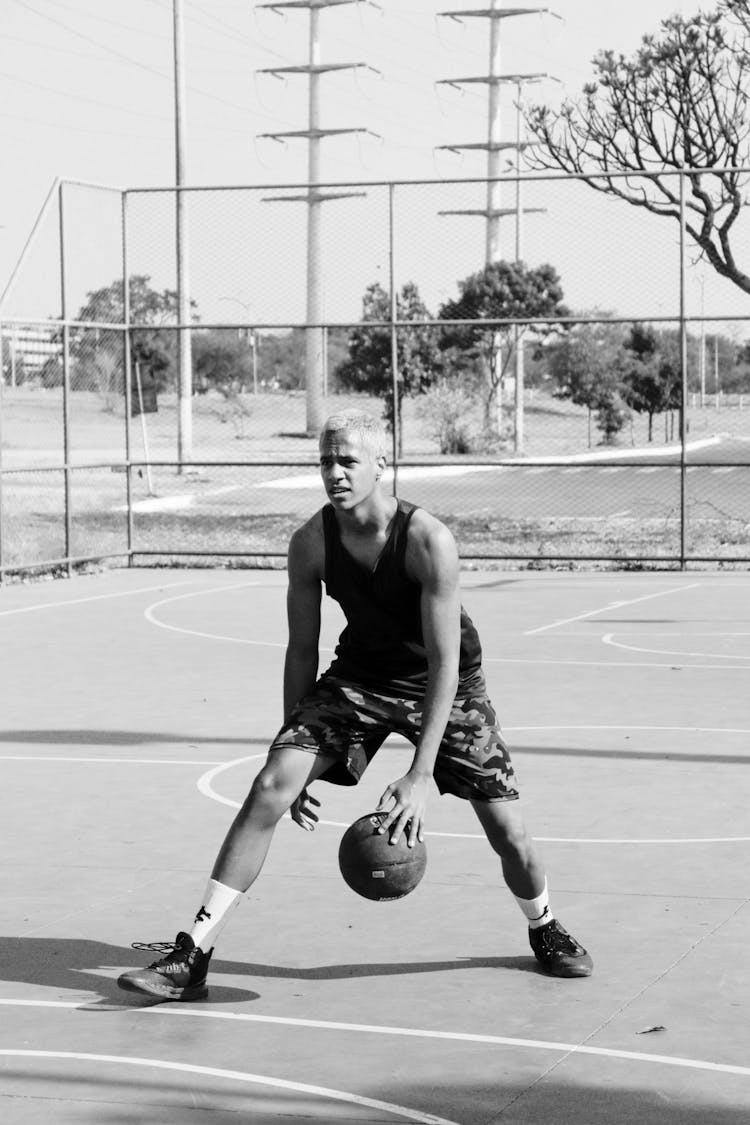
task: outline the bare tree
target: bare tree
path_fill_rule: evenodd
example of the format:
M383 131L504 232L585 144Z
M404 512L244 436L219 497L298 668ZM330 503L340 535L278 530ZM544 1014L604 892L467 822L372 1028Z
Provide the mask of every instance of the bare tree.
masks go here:
M749 177L742 169L750 160L750 0L721 0L717 10L688 18L676 15L661 22L659 34L644 36L632 59L606 49L594 57L595 77L578 100L566 100L558 110L538 105L528 107L526 117L534 139L531 158L537 167L592 175L586 182L598 190L656 214L680 219L679 176L667 173L687 168L686 229L716 272L750 294L750 276L734 257L741 240L737 222L746 204L745 190Z

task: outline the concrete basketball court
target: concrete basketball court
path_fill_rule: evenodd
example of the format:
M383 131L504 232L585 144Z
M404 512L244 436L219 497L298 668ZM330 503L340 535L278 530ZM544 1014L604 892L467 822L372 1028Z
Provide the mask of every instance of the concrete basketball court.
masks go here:
M403 772L410 750L390 739L358 788L317 785L323 821L312 836L283 820L265 869L219 940L206 1002L153 1004L116 988L119 972L154 958L130 949L131 941L170 940L191 921L220 841L279 724L285 631L284 572L132 569L0 588L1 812L3 832L0 961L0 1119L5 1125L177 1123L436 1122L464 1125L739 1125L750 1120L749 933L750 765L750 576L740 573L529 573L464 571L463 601L481 631L490 690L512 749L528 821L545 857L556 915L594 956L595 973L589 980L557 980L537 971L523 921L468 805L435 794L428 809L428 872L415 893L396 903L373 904L354 895L338 874L336 854L345 825L373 808L385 785ZM328 605L324 641L332 649L340 620Z

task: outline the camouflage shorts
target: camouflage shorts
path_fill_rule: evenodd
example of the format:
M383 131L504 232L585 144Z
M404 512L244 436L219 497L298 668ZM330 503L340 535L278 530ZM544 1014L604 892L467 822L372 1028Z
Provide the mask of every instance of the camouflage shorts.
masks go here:
M325 676L295 708L289 722L279 731L270 749L296 747L311 753L329 755L337 760L322 774L322 779L336 784L355 785L389 733L399 734L414 744L421 725L421 701L383 694ZM486 694L455 700L436 759L434 777L439 790L461 798L485 801L515 800L519 796L508 749L502 737L494 709Z

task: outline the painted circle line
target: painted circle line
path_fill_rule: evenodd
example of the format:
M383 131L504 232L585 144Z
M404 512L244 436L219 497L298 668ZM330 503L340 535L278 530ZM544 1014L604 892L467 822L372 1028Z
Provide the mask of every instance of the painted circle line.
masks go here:
M221 635L173 625L161 620L156 616L154 611L163 606L179 601L200 596L226 592L251 587L258 587L265 584L261 582L250 581L228 585L204 589L166 598L153 603L144 610L144 617L152 624L160 628L179 633L213 640L278 648L285 648L286 644L264 641L260 641Z
M699 844L741 843L750 842L750 836L669 838L610 838L554 837L534 836L541 843L619 845L676 845ZM694 732L699 733L727 733L750 734L750 729L738 728L706 728L661 726L549 725L539 726L505 727L504 731L567 730L630 730ZM241 808L241 803L218 793L213 787L214 778L239 765L265 757L265 752L232 760L215 767L200 776L196 784L200 793L207 798L235 809ZM434 838L484 840L484 834L428 831L424 835ZM317 825L345 829L349 827L349 823L320 819ZM283 819L291 819L288 812Z
M144 617L154 626L185 635L223 642L281 649L286 649L286 643L266 641L247 638L222 635L170 624L157 617L154 611L162 606L206 594L221 593L242 588L263 586L263 582L248 582L199 590L163 599L148 606L144 611ZM671 668L671 663L665 662L637 663L608 661L604 666L602 661L530 659L511 657L493 657L484 655L484 663L587 666L612 668L619 667L629 668L652 667ZM746 670L745 665L718 665L725 670ZM697 670L717 667L713 665L689 665L687 669ZM331 648L320 646L319 652L333 652ZM617 607L629 603L615 602L612 606ZM603 638L603 643L614 643L608 641L609 634ZM614 645L614 647L628 648L623 645ZM733 657L722 656L723 661ZM750 659L742 656L733 659Z
M688 652L681 650L665 650L652 648L640 645L631 645L614 639L615 633L607 633L602 636L602 644L622 650L664 656L683 658L694 658L728 660L750 660L750 656L744 656L740 654L724 654L708 652ZM728 636L733 634L723 634Z
M327 1088L244 1072L154 1059L82 1052L47 1051L15 1049L0 1049L1 1056L109 1063L181 1072L249 1084L262 1085L347 1103L383 1112L425 1125L457 1125L457 1123L434 1115L413 1110L392 1103Z
M690 1058L591 1046L580 1044L481 1034L379 1025L372 1025L198 1009L187 1006L156 1005L151 1007L132 1009L145 1016L189 1017L286 1026L299 1028L480 1044L560 1052L575 1055L587 1055L727 1074L750 1078L750 1067ZM240 1074L240 1081L258 1081L299 1090L309 1090L330 1096L337 1093L342 1100L354 1100L357 1096L251 1075L182 1064L122 1057L26 1050L0 1049L0 1055L20 1056L63 1057L119 1062L190 1071L233 1078ZM87 1011L86 1003L77 1002L0 999L1 1006L37 1007ZM383 1103L373 1103L387 1107L413 1120L446 1124L443 1119Z
M108 592L104 594L88 595L78 598L72 598L55 602L39 603L7 609L0 611L0 616L5 616L49 609L62 608L96 601L109 600L144 593L187 585L191 584L193 580L182 580L177 582L161 584L157 586L141 587L123 591Z

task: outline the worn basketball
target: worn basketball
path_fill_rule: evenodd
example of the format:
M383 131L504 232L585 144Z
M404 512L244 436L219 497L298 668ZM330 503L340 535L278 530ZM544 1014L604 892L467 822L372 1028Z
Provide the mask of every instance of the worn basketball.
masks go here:
M401 898L412 891L419 883L425 871L427 858L425 842L417 842L410 849L403 835L397 844L389 843L389 833L379 834L378 830L386 814L372 813L359 818L344 833L339 846L339 866L343 877L350 888L363 897L378 901L387 901Z

